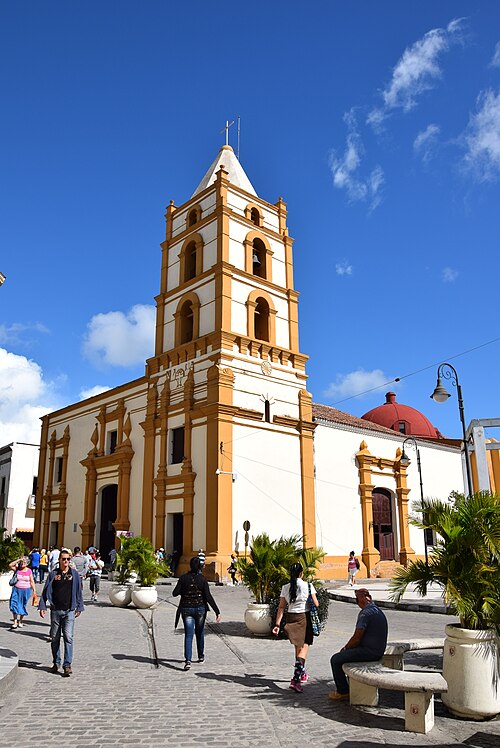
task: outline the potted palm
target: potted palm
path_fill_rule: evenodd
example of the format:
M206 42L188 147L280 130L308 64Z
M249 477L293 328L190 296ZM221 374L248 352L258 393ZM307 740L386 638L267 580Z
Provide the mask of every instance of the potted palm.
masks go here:
M245 623L251 632L262 636L270 634L282 586L288 582L290 568L294 562L299 561L304 569L304 580L312 581L317 563L325 556L320 548L304 549L301 536L282 537L277 540L271 540L265 532L252 539L249 557L238 560L238 570L243 582L254 596L255 600L248 603L245 613Z
M116 557L116 569L113 573L114 577L114 584L108 589L108 597L113 605L119 607L125 607L130 604L132 597L132 584L130 580L130 576L132 572L130 554L127 547L131 538L121 537L121 545Z
M25 553L26 548L23 540L13 535L5 534L5 528L0 528L0 600L4 601L10 599L11 592L11 588L9 584L9 580L12 576L12 571L8 565L20 557Z
M398 570L391 584L394 600L399 601L410 583L415 584L418 594L425 596L428 585L433 582L443 588L443 597L451 612L459 617L459 623L447 625L443 659L443 675L448 684L448 693L442 695L443 702L454 715L470 719L481 719L494 716L500 712L499 632L500 624L500 496L484 492L479 492L470 497L454 493L454 502L425 499L414 506L421 516L410 521L419 528L431 528L440 536L427 564L418 560Z
M132 603L138 608L150 608L157 602L158 594L155 585L159 576L168 576L170 572L167 564L163 561L156 561L153 545L149 539L141 536L126 539L126 564L129 570L137 573L139 583L132 588Z

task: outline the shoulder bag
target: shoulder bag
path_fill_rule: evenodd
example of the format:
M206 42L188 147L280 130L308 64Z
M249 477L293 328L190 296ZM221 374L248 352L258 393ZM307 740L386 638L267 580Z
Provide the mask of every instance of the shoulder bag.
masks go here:
M308 599L309 609L310 616L313 634L316 637L320 635L322 628L318 613L318 610L312 598L311 591L311 585L312 584L308 583L309 595Z
M17 572L17 570L9 580L9 584L12 588L13 587L17 584L18 579Z

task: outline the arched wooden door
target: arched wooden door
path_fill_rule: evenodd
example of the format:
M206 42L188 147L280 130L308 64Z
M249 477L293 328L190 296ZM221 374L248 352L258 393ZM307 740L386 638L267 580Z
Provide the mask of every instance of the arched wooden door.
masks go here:
M383 489L376 488L373 492L372 497L373 524L374 536L374 545L380 553L380 560L395 560L391 497L389 492Z

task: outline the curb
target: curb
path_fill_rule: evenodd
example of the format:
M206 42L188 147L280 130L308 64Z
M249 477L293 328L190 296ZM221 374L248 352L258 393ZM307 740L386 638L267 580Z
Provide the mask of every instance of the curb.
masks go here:
M450 609L443 604L439 604L435 605L427 603L413 602L403 602L397 603L390 601L373 599L378 607L388 609L414 612L435 613L443 615L453 615ZM356 599L348 595L328 591L329 598L336 601L356 604Z
M19 660L17 654L11 650L2 648L0 651L0 695L4 695L7 691L11 689L17 677Z

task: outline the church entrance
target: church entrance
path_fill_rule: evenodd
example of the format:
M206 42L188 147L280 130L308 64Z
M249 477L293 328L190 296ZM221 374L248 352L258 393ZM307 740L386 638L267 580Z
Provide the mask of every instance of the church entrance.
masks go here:
M101 495L101 514L100 521L99 548L102 560L108 564L110 550L115 547L115 531L113 525L117 518L117 484L112 484L103 489Z
M392 517L391 496L390 492L381 488L377 488L373 490L372 499L374 542L375 548L380 552L380 561L389 560L394 560L395 556L394 551L394 537Z

